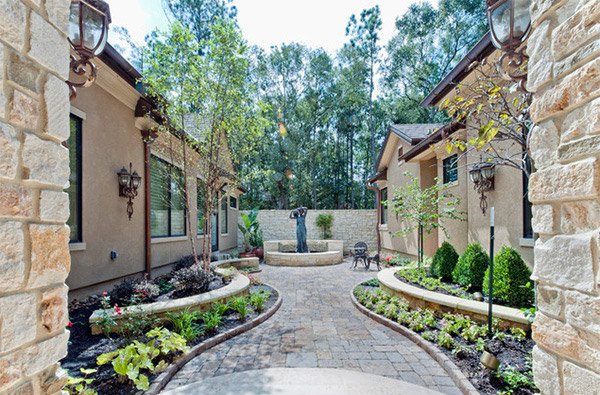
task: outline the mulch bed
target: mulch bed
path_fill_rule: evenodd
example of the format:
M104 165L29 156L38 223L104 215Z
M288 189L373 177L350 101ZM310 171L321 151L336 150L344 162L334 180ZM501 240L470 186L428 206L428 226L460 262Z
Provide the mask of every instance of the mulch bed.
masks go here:
M101 354L113 351L130 343L133 340L126 340L114 334L111 340L102 335L91 336L88 320L93 311L100 308L100 298L96 295L85 300L72 302L69 307L69 316L72 324L69 341L68 354L61 362L61 366L75 376L80 376L79 372L80 368L99 370L89 377L96 379L91 386L101 394L121 395L143 393L133 386L129 381L123 382L116 377L110 363L102 366L96 366L96 358ZM229 312L223 317L222 323L215 332L208 335L201 336L187 344L192 347L212 337L238 326L243 323L256 317L261 314L251 310L245 321L241 322L235 313ZM263 306L266 311L276 303L278 295L274 289L266 285L251 285L250 292L257 292L261 290L267 290L271 292L271 296ZM157 376L149 376L151 382ZM168 329L172 329L168 324L164 324ZM138 340L143 341L148 340L143 338Z
M457 335L453 335L452 337L457 346L453 350L459 349L461 352L455 352L439 345L435 341L431 341L422 337L450 358L481 394L488 395L503 393L509 393L515 395L528 395L537 393L527 388L520 388L510 392L506 392L506 386L496 374L492 373L481 364L480 359L482 353L476 349L474 344ZM507 334L503 340L495 339L487 341L488 350L496 356L503 366L512 366L516 370L522 372L529 370L531 365L530 356L535 343L530 337L520 341ZM359 287L364 290L373 291L380 287L364 282ZM436 335L442 331L438 329L427 328L418 335L431 330ZM442 318L437 315L438 327L442 326Z

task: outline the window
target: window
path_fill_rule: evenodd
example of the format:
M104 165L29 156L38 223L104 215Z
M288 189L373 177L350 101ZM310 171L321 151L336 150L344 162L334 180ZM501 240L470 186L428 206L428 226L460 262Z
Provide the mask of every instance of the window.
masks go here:
M197 235L204 235L204 231L205 221L204 212L205 206L204 183L199 179L197 179Z
M230 207L233 209L237 209L237 198L235 197L231 197L229 198L230 200Z
M82 119L71 114L70 119L70 138L62 144L69 149L70 177L70 184L66 191L69 196L69 202L70 216L67 222L70 228L70 242L75 243L83 241L82 236Z
M151 181L151 233L152 237L161 237L184 236L186 233L185 218L185 195L183 175L180 169L162 160L152 156L150 165Z
M457 166L458 162L458 156L455 154L443 160L443 183L445 184L457 181L458 179L458 170Z
M222 196L221 207L221 234L227 234L228 232L228 196L224 195Z
M532 239L534 235L532 225L532 204L528 197L529 192L528 189L528 179L524 172L522 173L523 189L523 237ZM525 164L530 175L532 172L531 160L527 156Z
M387 205L388 195L388 189L386 188L382 188L380 192L380 224L384 225L388 223L388 209Z

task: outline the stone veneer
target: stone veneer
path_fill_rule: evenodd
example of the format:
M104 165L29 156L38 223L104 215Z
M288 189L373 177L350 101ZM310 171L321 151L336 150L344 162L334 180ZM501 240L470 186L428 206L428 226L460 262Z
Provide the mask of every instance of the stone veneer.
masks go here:
M62 191L69 184L69 163L68 150L60 144L69 137L69 91L64 81L68 78L69 48L66 36L70 0L0 0L0 359L0 393L19 394L51 394L60 392L66 377L57 362L67 354L68 333L65 329L68 322L66 278L70 268L69 243L69 228L64 224L69 215L68 195Z
M600 269L599 264L600 190L600 4L597 0L535 0L532 5L533 30L527 44L530 57L528 90L535 92L530 114L536 125L531 136L532 154L537 170L530 178L530 197L534 205L533 227L539 238L535 245L535 259L533 277L537 282L538 313L533 326L533 337L537 344L534 350L533 368L536 383L543 394L577 394L596 393L600 387Z
M366 242L372 254L377 250L375 227L378 215L374 209L366 210L309 210L306 221L307 233L307 238L313 240L322 239L322 231L314 224L317 217L320 213L332 214L334 218L332 228L333 240L343 240L344 250L347 254L355 244L360 241ZM290 210L260 210L258 218L265 241L274 240L296 240L295 220L289 220ZM243 236L240 231L238 238L238 246L243 249Z

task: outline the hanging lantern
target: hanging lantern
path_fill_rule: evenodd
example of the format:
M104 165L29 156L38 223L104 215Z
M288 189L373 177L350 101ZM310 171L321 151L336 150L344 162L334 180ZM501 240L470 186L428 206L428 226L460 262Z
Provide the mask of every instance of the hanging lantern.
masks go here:
M67 81L71 91L70 99L73 100L76 94L76 87L89 87L95 80L97 71L92 59L100 54L104 49L107 42L109 25L111 22L110 10L108 5L105 1L99 0L72 0L70 8L69 27L68 38L73 50L77 56L71 55L70 70L78 76L85 76L85 80L81 82L77 82Z

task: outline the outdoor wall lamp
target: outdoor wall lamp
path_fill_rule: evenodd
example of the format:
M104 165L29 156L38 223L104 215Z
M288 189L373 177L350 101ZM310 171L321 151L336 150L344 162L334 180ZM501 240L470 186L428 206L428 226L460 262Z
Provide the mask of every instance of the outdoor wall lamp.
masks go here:
M480 207L484 215L486 213L488 205L485 193L494 189L495 164L481 162L474 165L469 170L469 176L474 185L474 190L480 194Z
M133 199L137 196L139 187L141 183L141 178L136 171L132 171L132 164L130 162L129 171L124 167L117 173L118 177L119 187L119 196L128 198L127 209L127 213L130 221L133 213Z
M526 47L521 47L521 45L527 38L531 29L531 21L529 9L532 0L486 0L487 6L487 15L491 36L491 40L495 47L504 51L497 64L498 70L506 80L511 80L517 83L519 87L522 91L527 92L525 87L527 79L527 73L524 67L527 63L528 57L525 53Z
M70 68L73 73L80 77L86 77L82 82L66 81L70 89L70 101L76 97L76 88L81 87L88 87L92 85L96 78L97 72L96 66L91 60L103 51L107 41L109 24L111 23L111 19L109 6L105 1L99 0L72 0L70 7L69 27L68 38L73 50L76 55L70 55Z

